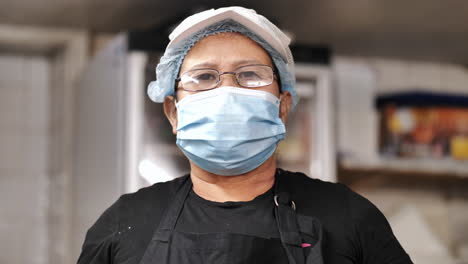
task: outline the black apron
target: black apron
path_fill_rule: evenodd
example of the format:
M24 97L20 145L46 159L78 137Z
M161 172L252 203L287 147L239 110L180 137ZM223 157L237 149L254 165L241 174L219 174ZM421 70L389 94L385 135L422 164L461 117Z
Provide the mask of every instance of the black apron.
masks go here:
M230 264L253 263L286 264L280 261L283 252L268 249L275 245L273 240L240 234L226 233L194 234L175 231L176 222L180 215L185 201L193 185L189 177L179 190L155 232L139 264L169 264L202 263ZM296 205L289 197L289 192L283 188L278 170L275 181L274 193L275 215L282 244L288 259L288 264L323 264L321 249L322 239L322 230L319 221L311 216L296 215L295 209Z

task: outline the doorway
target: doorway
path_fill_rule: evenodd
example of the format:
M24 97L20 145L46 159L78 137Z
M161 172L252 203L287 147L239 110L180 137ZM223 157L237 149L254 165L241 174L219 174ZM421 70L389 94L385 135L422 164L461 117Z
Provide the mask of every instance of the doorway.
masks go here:
M0 263L29 263L40 264L71 263L76 262L72 247L73 193L71 183L71 177L74 99L74 82L85 62L87 42L86 36L83 32L0 25L0 253Z

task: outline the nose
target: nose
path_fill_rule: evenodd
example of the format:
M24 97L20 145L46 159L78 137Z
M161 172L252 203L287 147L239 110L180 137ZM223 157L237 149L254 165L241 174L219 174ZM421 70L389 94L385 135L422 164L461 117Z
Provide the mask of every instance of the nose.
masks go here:
M233 72L224 72L219 75L220 79L220 83L219 83L218 87L223 86L229 86L240 87L236 79L235 73Z

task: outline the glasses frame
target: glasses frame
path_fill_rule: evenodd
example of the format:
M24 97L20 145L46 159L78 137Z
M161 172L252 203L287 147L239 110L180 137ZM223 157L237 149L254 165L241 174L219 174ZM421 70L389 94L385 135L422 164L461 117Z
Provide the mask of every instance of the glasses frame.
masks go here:
M192 71L201 70L211 70L217 72L218 76L218 78L216 84L213 88L201 89L197 90L187 89L183 87L183 85L180 86L180 90L181 89L185 91L194 92L198 92L212 90L218 88L218 87L221 82L221 76L227 74L234 75L236 82L240 87L247 88L253 88L251 89L263 87L270 85L276 80L277 80L277 72L272 66L263 64L250 64L248 65L240 66L234 71L219 72L218 70L210 68L202 68L190 70L185 72L181 74L181 76ZM250 66L265 66L271 69L273 77L272 81L269 83L264 85L252 87L244 86L240 84L237 75L239 73L238 70L245 67L249 67ZM176 83L181 81L181 77L179 77L175 79ZM177 85L176 88L179 88Z

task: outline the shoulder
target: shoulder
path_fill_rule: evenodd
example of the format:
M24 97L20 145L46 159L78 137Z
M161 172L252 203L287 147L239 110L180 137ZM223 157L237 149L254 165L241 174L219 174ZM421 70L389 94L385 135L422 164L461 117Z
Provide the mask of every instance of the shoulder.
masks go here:
M177 192L188 179L188 174L170 181L159 183L154 184L150 186L142 188L135 192L122 195L118 201L122 204L127 205L127 204L132 205L139 204L147 202L151 202L151 204L158 203L162 200L169 200L171 196L175 195ZM156 197L159 200L155 200Z
M107 208L87 232L78 263L113 263L114 257L118 258L127 259L135 256L121 256L118 254L131 254L131 252L139 252L144 249L151 238L152 231L159 221L169 203L180 187L188 180L188 176L184 176L168 182L160 183L141 189L134 193L126 194L122 195L114 204ZM115 248L125 248L125 250L115 250Z
M319 215L323 218L332 218L347 219L347 224L359 224L364 221L374 218L382 218L383 216L376 206L364 197L353 191L344 184L328 182L317 179L311 178L303 173L297 172L282 171L283 181L286 185L296 203L300 212L309 215Z
M133 193L124 194L108 208L102 214L93 227L111 223L114 225L120 225L120 222L124 221L129 218L134 218L146 213L150 212L157 215L166 208L167 204L177 192L185 182L190 178L186 175L168 182L158 183L151 186L143 188Z
M312 178L303 173L299 172L293 172L289 171L281 170L282 183L286 185L286 187L291 194L293 196L299 199L305 199L310 201L313 198L317 198L320 200L331 202L334 201L347 200L350 193L354 193L348 187L342 184L323 181L319 179Z
M154 214L158 214L162 213L177 192L188 179L189 181L189 176L186 175L167 182L157 183L153 185L139 189L137 192L125 194L120 197L116 203L115 210L117 210L121 220L138 216L144 213L151 212Z
M310 178L302 173L283 171L284 181L288 186L292 198L296 204L298 214L316 217L321 223L327 235L327 244L325 248L326 254L333 255L330 251L341 252L340 254L353 256L360 263L411 263L410 259L395 237L387 220L377 207L364 197L358 194L343 184L327 182Z

